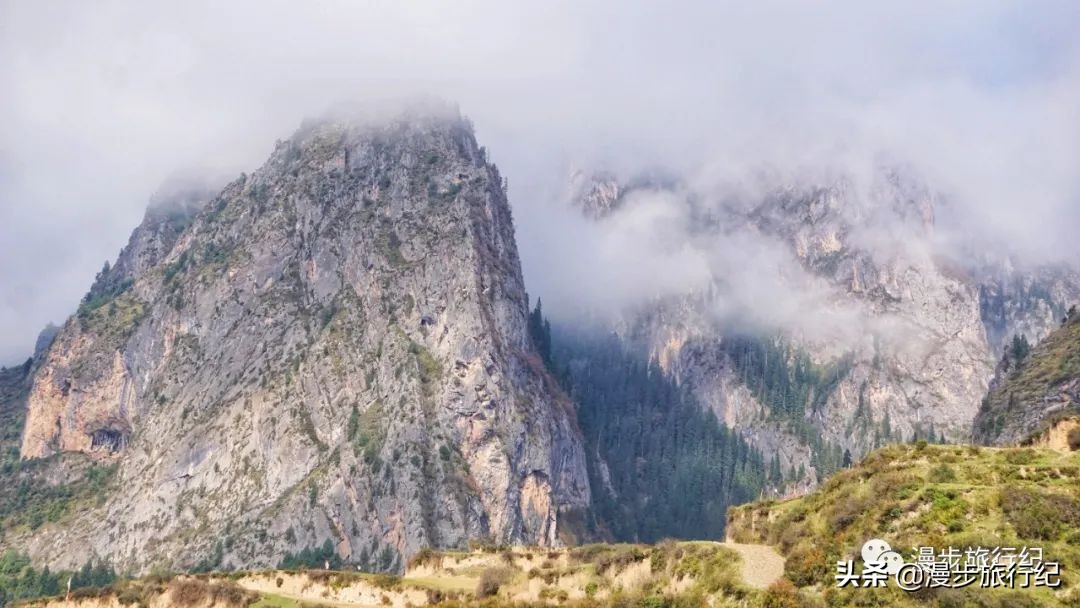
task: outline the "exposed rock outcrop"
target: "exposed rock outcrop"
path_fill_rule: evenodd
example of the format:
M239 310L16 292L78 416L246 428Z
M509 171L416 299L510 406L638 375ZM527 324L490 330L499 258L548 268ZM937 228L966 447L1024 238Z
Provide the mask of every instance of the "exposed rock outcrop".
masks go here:
M710 263L713 280L686 293L667 295L625 311L616 327L629 346L647 351L669 373L686 385L729 426L740 431L767 459L775 453L785 474L802 469L808 473L787 480L786 491L808 488L824 468L839 465L838 450L849 450L855 457L885 443L918 437L965 441L1004 345L1017 333L1037 342L1057 325L1068 303L1080 297L1080 276L1068 268L1017 269L1005 262L973 264L940 254L935 241L937 198L930 189L898 171L882 171L869 188L858 189L843 178L828 186L776 188L767 195L726 204L705 193L653 185L648 188L683 199L693 220L684 241ZM573 199L588 217L601 222L620 213L623 205L642 204L630 195L643 189L603 173L590 185L578 175ZM783 372L760 358L782 357ZM791 399L806 401L792 408ZM789 297L795 304L776 303Z
M331 542L344 560L391 570L423 546L457 547L476 537L502 543L554 544L563 513L588 507L589 489L574 409L541 364L526 330L527 303L503 181L455 109L424 106L387 119L353 111L306 123L291 139L279 143L264 167L234 181L213 197L189 190L154 204L115 264L103 271L78 312L63 326L33 378L21 456L32 459L75 450L118 465L113 489L102 506L8 543L24 545L39 563L71 567L94 555L109 557L118 568L182 567L210 557L231 566L272 566L286 553Z

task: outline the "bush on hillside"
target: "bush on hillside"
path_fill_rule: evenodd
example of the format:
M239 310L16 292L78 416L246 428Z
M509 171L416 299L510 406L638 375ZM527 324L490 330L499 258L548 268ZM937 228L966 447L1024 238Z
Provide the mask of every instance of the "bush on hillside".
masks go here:
M513 575L513 570L505 567L486 568L482 573L476 589L476 596L479 598L491 597L497 595L501 586L509 582Z

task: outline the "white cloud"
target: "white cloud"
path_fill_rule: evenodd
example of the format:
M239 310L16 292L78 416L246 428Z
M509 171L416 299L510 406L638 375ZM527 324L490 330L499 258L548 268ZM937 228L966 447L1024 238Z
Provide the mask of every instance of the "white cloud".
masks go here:
M874 3L616 2L267 2L251 0L227 3L199 1L168 5L134 2L8 2L0 6L0 344L0 361L16 361L30 351L37 328L70 312L104 259L115 257L156 186L173 171L195 166L239 172L259 165L275 140L290 133L302 119L342 100L426 92L458 101L509 179L529 288L540 293L573 289L564 268L550 266L551 221L572 221L553 209L569 164L601 165L621 171L664 165L735 185L765 165L782 172L837 166L856 170L882 150L911 163L956 202L960 240L1004 238L1029 256L1075 257L1080 127L1079 4L1064 1L1022 5L986 2L881 4ZM635 257L613 273L633 283L613 290L662 289L671 275L664 260ZM681 267L684 261L677 250L666 254Z

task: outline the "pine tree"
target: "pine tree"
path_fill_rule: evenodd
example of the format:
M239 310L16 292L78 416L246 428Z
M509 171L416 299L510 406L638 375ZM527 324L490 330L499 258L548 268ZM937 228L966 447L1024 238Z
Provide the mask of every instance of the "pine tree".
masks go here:
M1018 365L1022 364L1025 360L1030 352L1030 345L1024 334L1016 334L1014 336L1009 349L1013 361Z
M654 542L664 537L713 538L722 536L727 506L755 499L769 471L758 454L663 372L654 361L644 361L635 353L627 353L618 338L564 337L556 331L552 367L568 370L561 376L565 387L578 405L578 420L589 446L589 475L597 491L593 493L593 506L599 522L619 540ZM570 360L588 362L571 370L564 364ZM782 477L778 460L774 460L772 476ZM602 489L606 487L608 479L619 499ZM607 468L606 480L600 477L600 465Z
M774 455L770 465L769 479L772 484L777 485L781 484L783 480L781 468L778 456Z
M542 306L542 300L538 298L534 309L530 314L528 320L528 328L530 336L537 351L541 358L550 368L552 363L551 354L551 330L550 323L543 317Z

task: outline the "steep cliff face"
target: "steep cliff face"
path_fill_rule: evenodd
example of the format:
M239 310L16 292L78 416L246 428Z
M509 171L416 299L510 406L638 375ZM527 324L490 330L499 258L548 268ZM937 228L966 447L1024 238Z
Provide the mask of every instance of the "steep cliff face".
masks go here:
M1012 445L1031 439L1033 435L1048 429L1058 421L1071 417L1080 419L1080 315L1074 307L1067 314L1062 325L1033 348L1024 340L1016 339L1006 351L998 365L988 393L982 403L974 422L973 437L976 442L991 445Z
M1080 274L1066 267L1052 266L1026 271L1017 270L1008 264L990 265L982 271L979 283L981 314L990 346L998 357L1002 357L1014 336L1022 336L1031 344L1037 343L1057 327L1080 295Z
M122 446L132 432L129 410L133 405L134 386L122 353L127 340L146 313L146 301L137 297L132 290L135 282L164 259L172 249L180 235L214 193L202 187L174 188L155 194L142 222L135 230L113 265L107 262L81 303L77 315L64 329L47 327L36 348L39 368L31 390L29 413L22 443L22 455L26 458L39 458L61 451L115 450Z
M786 478L781 491L806 490L822 472L838 466L843 449L859 455L888 442L928 436L956 441L968 440L972 421L1006 341L1019 332L1037 341L1055 326L1068 303L1080 298L1080 280L1067 268L1015 269L1005 264L962 265L939 254L934 242L936 198L929 189L900 173L883 171L869 188L858 189L842 179L826 187L783 187L757 199L715 204L706 193L619 181L610 175L599 175L588 188L577 177L576 202L588 217L603 222L649 195L649 188L684 199L694 222L685 241L709 262L712 281L682 294L668 295L625 312L617 326L626 342L651 353L663 368L686 385L730 427L738 430L767 458L776 455Z
M806 311L811 323L819 315L825 324L835 323L824 336L792 336L792 341L817 361L842 362L829 393L806 413L826 439L859 455L885 442L932 434L954 440L964 438L993 365L981 322L977 286L936 258L926 245L934 226L934 200L930 193L887 174L866 202L844 185L779 195L753 210L750 221L765 234L785 244L809 275L824 280L822 308ZM838 321L829 319L830 309L844 311Z
M179 203L154 206L113 268L104 270L77 314L64 325L33 379L21 456L32 459L75 450L119 465L105 505L18 540L44 563L72 566L93 554L110 557L119 567L186 566L206 557L225 565L273 565L285 553L331 541L342 559L389 570L423 546L461 546L469 539L556 544L564 514L588 506L589 490L574 409L543 368L526 331L527 301L501 176L475 142L469 123L446 108L422 108L389 119L349 114L306 123L255 173L238 178L213 198L187 192Z

